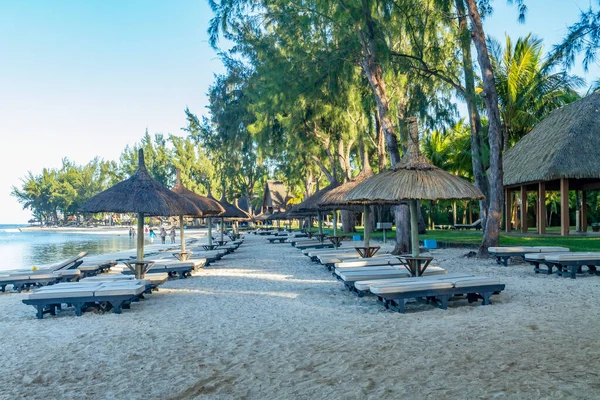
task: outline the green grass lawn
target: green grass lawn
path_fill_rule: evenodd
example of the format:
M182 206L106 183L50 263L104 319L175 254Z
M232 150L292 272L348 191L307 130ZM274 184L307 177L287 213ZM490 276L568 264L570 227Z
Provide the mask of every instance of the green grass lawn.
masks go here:
M511 235L501 234L500 239L500 245L507 246L561 246L569 248L572 251L600 251L600 237L588 237L572 236L568 237L554 236L548 236L540 237L534 234L534 229L531 234L523 235ZM435 239L439 242L470 244L478 245L481 241L482 237L482 231L433 230L429 230L426 235L420 235L420 240L429 239ZM338 230L338 235L343 236L363 235L363 227L357 227L356 232L345 234ZM381 231L371 232L371 239L381 240L383 235ZM395 230L385 232L387 239L395 240ZM551 228L547 230L551 233L558 232L558 228L554 229ZM332 233L332 228L324 228L325 233ZM318 230L316 227L311 230L316 233Z

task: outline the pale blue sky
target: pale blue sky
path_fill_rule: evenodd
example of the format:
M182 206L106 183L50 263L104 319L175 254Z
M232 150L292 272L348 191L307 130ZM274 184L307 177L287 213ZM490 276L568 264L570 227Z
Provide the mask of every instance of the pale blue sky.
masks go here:
M117 159L122 149L140 139L146 128L151 132L179 133L185 122L183 111L187 105L195 113L204 113L207 102L206 93L215 73L223 72L222 65L208 43L207 27L212 14L205 0L0 0L0 223L24 223L31 217L9 194L11 189L28 170L39 173L43 167L59 167L63 155L83 164L96 156L108 159ZM548 49L564 35L567 25L576 20L580 7L587 7L588 1L572 0L526 0L529 10L526 26L516 23L516 8L505 6L504 0L494 0L496 11L484 24L485 32L501 40L505 31L514 37L532 32L543 38ZM594 66L586 77L590 82L598 77L598 67ZM573 71L583 76L580 66Z

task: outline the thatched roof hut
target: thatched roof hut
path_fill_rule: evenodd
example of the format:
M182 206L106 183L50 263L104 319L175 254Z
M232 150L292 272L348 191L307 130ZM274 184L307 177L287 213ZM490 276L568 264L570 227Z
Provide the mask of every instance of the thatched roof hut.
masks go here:
M261 207L261 213L272 213L278 211L285 210L287 207L287 201L291 198L288 193L288 191L283 182L274 180L268 180L265 185Z
M512 192L520 192L520 204L527 204L527 193L532 191L538 193L538 199L545 199L547 190L561 190L561 209L560 213L561 235L568 235L570 227L568 194L570 190L581 191L583 205L580 210L580 219L574 222L585 232L588 226L585 190L600 190L600 159L597 154L597 150L600 146L600 92L595 92L588 96L555 110L539 123L512 148L505 153L503 160L505 195L505 226L507 231L512 230ZM546 233L545 201L538 201L535 209L537 232L541 234ZM527 207L521 207L520 222L521 232L528 232L527 219Z
M503 160L504 174L503 181L505 186L517 185L532 182L557 180L562 178L577 179L600 179L600 158L597 153L600 146L600 92L594 92L589 96L555 110L539 123L513 147L506 152Z
M216 200L205 196L200 195L188 189L182 184L179 170L177 170L177 178L176 185L172 189L172 191L184 197L196 205L196 207L202 212L197 216L216 216L224 212L225 210Z

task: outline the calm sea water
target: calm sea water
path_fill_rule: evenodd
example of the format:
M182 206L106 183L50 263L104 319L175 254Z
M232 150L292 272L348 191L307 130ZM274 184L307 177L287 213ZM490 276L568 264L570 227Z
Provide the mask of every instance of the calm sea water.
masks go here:
M55 263L76 255L82 251L88 251L89 255L106 253L135 248L135 239L129 237L127 233L119 235L114 234L84 233L38 232L20 232L18 229L26 225L6 225L0 224L0 270L18 269Z

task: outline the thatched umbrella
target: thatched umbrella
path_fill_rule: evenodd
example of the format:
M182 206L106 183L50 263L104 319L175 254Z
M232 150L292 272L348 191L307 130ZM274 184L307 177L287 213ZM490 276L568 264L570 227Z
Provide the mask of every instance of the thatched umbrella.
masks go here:
M319 233L322 239L323 232L322 219L322 209L318 205L326 194L333 189L339 186L339 182L333 182L324 188L319 190L305 200L297 206L297 212L302 213L309 213L313 212L316 213L318 219Z
M143 233L144 223L144 216L196 215L201 212L192 202L168 189L151 177L146 169L144 161L143 150L139 149L139 166L136 172L129 178L91 198L78 210L91 213L104 212L126 213L131 212L137 213L138 223L137 259L141 264L143 257L144 237ZM136 277L140 278L144 272L139 266L136 270Z
M410 204L412 252L413 258L419 255L417 207L419 200L438 200L481 199L485 197L478 188L463 179L434 166L420 153L418 139L418 130L416 118L410 118L410 136L408 142L407 151L400 161L390 168L364 181L348 193L344 199L355 204L382 204L395 205L407 200Z
M227 202L225 198L225 194L223 193L220 200L217 202L223 207L225 211L221 214L219 216L221 220L221 242L223 242L224 236L224 219L226 218L230 220L246 220L250 219L250 215L236 206Z
M176 184L172 189L172 191L184 197L193 203L194 203L201 213L197 215L199 217L219 215L225 211L223 207L215 200L205 196L202 196L188 189L182 184L179 169L177 171L177 179ZM185 251L183 215L179 215L180 231L182 253L186 252Z
M318 207L328 210L333 210L333 216L334 236L337 236L337 210L340 209L354 210L360 206L358 206L345 200L345 196L358 185L374 175L368 160L366 152L363 153L363 168L359 174L356 177L324 194L322 198L318 203ZM369 210L365 208L365 240L365 245L368 246L369 236L369 226L367 226L368 215L366 214Z

